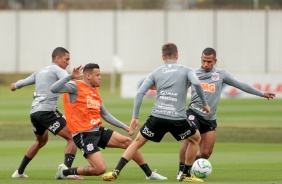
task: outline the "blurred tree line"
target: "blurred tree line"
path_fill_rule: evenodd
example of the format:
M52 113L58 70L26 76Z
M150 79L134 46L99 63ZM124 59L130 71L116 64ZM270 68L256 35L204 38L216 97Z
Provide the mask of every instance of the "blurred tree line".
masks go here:
M145 9L160 9L177 10L200 9L262 9L266 8L275 9L282 9L282 0L0 0L0 9L5 10L43 10L47 9L54 10L113 10L119 9L120 10L127 10L134 9L132 10Z

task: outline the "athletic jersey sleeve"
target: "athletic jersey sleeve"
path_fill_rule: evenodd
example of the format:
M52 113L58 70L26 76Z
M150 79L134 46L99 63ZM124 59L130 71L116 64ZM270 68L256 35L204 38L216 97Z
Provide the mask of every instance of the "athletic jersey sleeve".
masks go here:
M239 89L247 93L255 95L262 97L264 96L264 92L261 91L242 81L240 81L236 79L227 72L225 71L223 72L225 77L224 78L224 83L228 84L229 85Z
M68 82L73 79L71 75L69 75L59 80L52 85L50 89L52 91L50 92L57 93L68 93L72 94L73 93L77 93L77 88L76 83L71 81L72 82Z
M203 88L202 87L201 83L198 78L194 70L190 69L190 71L188 73L188 77L190 80L190 81L193 85L198 95L202 102L203 106L207 105L207 103Z
M65 78L67 76L69 76L68 72L65 70L57 66L56 73L56 74L59 80L60 79Z
M101 111L100 112L101 117L107 122L110 124L120 128L125 129L125 127L128 125L126 125L117 119L109 113L103 104L102 104L100 108Z
M142 101L145 95L152 86L154 85L153 74L151 73L144 81L140 87L139 88L134 101L133 115L132 118L138 119L140 107L141 107Z
M35 80L36 72L34 72L34 73L27 77L28 78L22 79L20 80L15 83L15 88L18 89L22 88L23 87L28 85L35 84Z

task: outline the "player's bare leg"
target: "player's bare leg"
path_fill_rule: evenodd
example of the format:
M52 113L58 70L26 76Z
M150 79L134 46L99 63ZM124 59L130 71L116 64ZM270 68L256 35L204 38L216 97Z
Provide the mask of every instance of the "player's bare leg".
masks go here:
M131 138L129 137L127 137L119 133L114 131L107 145L107 147L114 148L121 148L125 149L129 147L129 145L133 142ZM139 150L138 149L135 155L134 155L132 159L139 165L142 165L146 163L146 162L143 156Z
M73 140L72 136L68 127L66 126L61 130L59 131L58 135L65 139L67 142L67 144L64 151L65 157L65 159L64 164L59 165L59 171L61 168L61 170L65 169L70 168L72 164L77 151L77 148ZM73 174L71 175L69 175L65 178L62 175L62 178L59 178L61 177L57 174L61 172L57 172L55 176L56 179L63 179L77 180L81 180L84 179L78 176Z
M24 172L25 169L28 164L36 155L41 148L45 146L48 140L48 131L45 131L43 135L39 135L35 134L36 140L28 149L18 169L13 173L12 178L28 178L28 177Z
M179 180L179 181L184 182L203 182L203 180L197 178L192 175L191 176L190 170L191 172L191 168L196 158L197 153L201 139L201 137L199 131L197 130L195 134L187 138L187 139L189 142L185 155L185 163L184 167L183 172Z
M199 151L197 154L197 159L199 158L203 158L208 159L211 155L212 154L215 142L215 131L210 131L208 132L207 132L203 134L201 134L200 150Z
M69 153L74 155L76 154L77 148L74 142L71 134L68 127L66 126L57 134L66 140L67 141L67 145L66 145L64 153L67 154Z
M118 166L116 167L121 169L117 169L112 172L109 172L103 175L103 177L102 177L104 181L111 181L117 179L118 176L121 170L125 165L127 163L132 159L141 167L146 174L147 175L146 178L148 180L166 180L167 178L156 173L156 171L152 172L149 168L143 156L139 150L148 140L145 138L139 133L138 134L134 141L128 146L120 160ZM142 164L144 165L140 165L140 163Z
M215 131L210 131L203 134L201 134L201 139L199 152L198 150L196 159L201 158L203 158L208 159L211 155L212 154L215 142ZM179 156L180 164L178 173L177 178L177 180L179 180L184 166L186 149L187 149L189 142L188 140L184 140L182 144L180 149Z

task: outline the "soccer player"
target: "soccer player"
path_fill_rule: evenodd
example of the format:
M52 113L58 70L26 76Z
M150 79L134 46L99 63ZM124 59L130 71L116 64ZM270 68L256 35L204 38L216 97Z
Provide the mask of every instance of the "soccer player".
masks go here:
M52 63L48 66L32 74L28 77L10 85L11 92L28 85L35 84L35 87L33 95L33 101L31 106L30 115L31 122L33 126L33 129L36 140L28 149L21 163L16 171L12 174L12 178L29 178L24 172L26 167L29 163L36 155L41 148L45 146L48 141L48 131L55 135L58 135L65 139L67 142L64 153L65 153L65 158L64 162L67 167L71 167L77 150L68 127L66 126L66 122L64 117L57 109L57 102L60 94L55 94L50 91L51 85L58 80L68 75L68 74L65 70L69 64L70 56L69 52L64 48L58 47L53 50L52 55ZM68 179L83 179L73 175L68 177Z
M90 165L82 167L68 168L63 164L59 165L58 171L56 175L56 179L63 179L70 175L97 176L103 174L106 170L106 165L99 147L105 149L105 147L120 148L126 149L132 141L131 138L124 136L117 132L101 126L102 122L102 119L115 126L123 129L131 135L134 133L133 129L118 120L107 111L103 103L98 91L101 81L100 66L94 63L90 63L82 67L78 67L73 70L72 74L58 81L51 86L51 91L55 93L64 93L64 107L67 123L69 127L76 145L82 152L84 157L86 158ZM146 180L166 180L167 178L155 172L152 172L145 160L140 151L137 151L133 158L135 162L139 165L146 175ZM72 79L80 77L80 73L83 68L83 81L79 80L69 81Z
M156 142L160 142L165 134L169 131L177 141L186 139L190 143L186 151L190 153L185 158L185 165L183 174L179 180L182 182L202 182L203 180L196 178L190 174L191 167L196 157L198 147L200 140L200 134L195 125L188 121L187 121L185 109L187 95L187 91L190 85L193 84L200 98L202 105L200 109L206 113L210 113L210 109L207 104L202 86L193 69L177 64L178 56L178 50L176 45L172 43L167 43L162 46L162 57L164 64L151 73L145 80L140 87L135 98L134 105L133 114L131 122L131 127L137 129L139 124L138 117L141 104L144 96L151 87L156 87L157 97L154 106L150 115L140 130L136 138L125 151L113 172L109 172L103 175L103 180L107 181L116 180L122 169L133 157L139 148L140 148L149 140Z
M201 60L201 68L197 69L196 74L201 82L204 89L207 100L207 102L210 106L211 110L211 114L207 114L201 110L202 103L199 96L196 92L194 86L192 86L191 100L188 106L187 114L187 118L195 123L200 132L201 136L200 148L197 154L197 158L203 158L207 159L211 156L215 142L215 130L217 126L216 118L216 114L218 103L219 102L223 86L225 84L235 87L245 92L268 99L272 99L275 97L275 93L263 92L258 90L245 82L239 81L227 72L218 68L214 66L217 62L216 55L216 51L212 48L205 48L202 53ZM185 154L186 149L189 144L189 142L185 140L180 148L179 159L180 157L179 170L177 178L178 179L181 177L183 168L184 168Z

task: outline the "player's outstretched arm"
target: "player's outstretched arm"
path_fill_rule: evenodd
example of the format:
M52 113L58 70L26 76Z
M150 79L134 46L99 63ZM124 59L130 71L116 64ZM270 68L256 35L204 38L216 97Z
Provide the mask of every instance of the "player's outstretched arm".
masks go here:
M272 99L276 96L276 94L268 92L264 93L264 96L262 97L269 99L267 100Z

